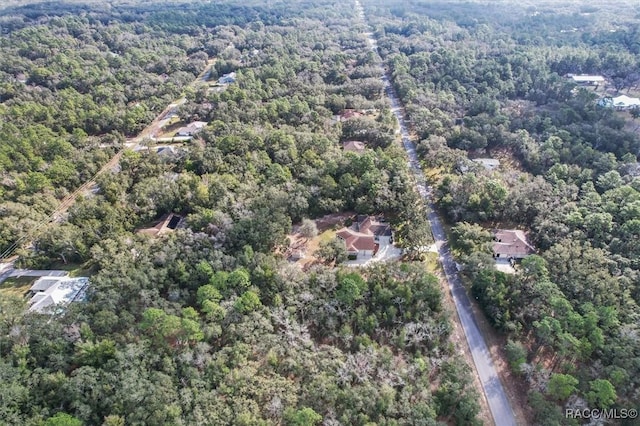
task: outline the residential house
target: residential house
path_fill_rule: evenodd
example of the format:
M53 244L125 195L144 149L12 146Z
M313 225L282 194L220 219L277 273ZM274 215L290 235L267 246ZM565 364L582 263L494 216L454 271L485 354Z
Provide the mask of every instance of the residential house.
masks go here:
M161 156L166 158L178 156L178 152L177 149L173 146L158 146L160 147L156 147L156 153Z
M44 276L35 281L30 290L32 296L29 302L29 311L42 313L51 312L56 307L62 309L68 304L75 301L84 300L86 288L88 287L89 281L88 277L81 277L73 278L66 276Z
M363 114L359 111L352 109L345 109L340 113L338 122L339 121L344 121L353 118L361 117Z
M605 97L601 99L598 103L599 106L610 108L613 108L617 110L626 110L634 108L640 108L640 98L634 98L624 95L616 97Z
M507 230L499 229L494 231L493 256L496 260L501 259L507 260L522 259L536 252L535 250L527 241L525 233L521 230Z
M235 82L236 80L236 73L234 72L230 72L232 73L225 74L221 77L218 79L218 83L221 84L230 84Z
M343 150L346 152L362 153L365 151L366 147L365 143L360 141L346 141L344 142L343 143Z
M359 215L357 219L351 226L340 229L336 234L337 238L343 240L346 246L348 255L358 258L369 258L375 256L381 242L390 243L392 240L392 232L389 224L377 220L373 217L364 215Z
M573 81L579 85L586 86L593 85L597 86L600 84L605 82L605 78L600 75L576 75L570 74L568 75Z
M153 227L140 229L136 230L136 233L144 234L155 237L160 236L175 229L184 227L185 220L183 216L175 214L168 214L161 217L159 221Z
M182 127L176 132L175 136L193 136L199 132L207 126L208 122L198 121L194 121L186 126Z

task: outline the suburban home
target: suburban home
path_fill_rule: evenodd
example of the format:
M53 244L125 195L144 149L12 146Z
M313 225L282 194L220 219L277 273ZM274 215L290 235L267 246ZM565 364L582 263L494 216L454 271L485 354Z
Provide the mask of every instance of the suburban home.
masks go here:
M339 121L344 121L353 118L361 117L363 114L360 112L356 110L352 109L345 109L340 113L339 117Z
M365 143L360 141L346 141L344 142L343 143L343 150L346 152L362 153L365 151L366 147Z
M596 86L600 84L605 82L605 78L600 75L577 75L569 74L568 76L576 83L583 86L594 85Z
M353 257L360 258L368 258L376 256L381 241L389 244L392 240L392 232L389 224L376 220L373 216L359 215L354 223L349 227L343 228L337 231L336 237L344 241L347 249L347 254Z
M640 107L640 99L631 97L624 95L616 97L605 97L601 99L598 103L599 106L610 108L613 108L617 110L626 110L638 107Z
M500 259L509 260L522 259L536 252L535 249L527 241L525 233L521 230L505 230L499 229L494 231L493 252L493 256L496 260Z
M29 291L33 295L29 301L29 311L43 313L50 312L56 307L63 309L67 304L77 301L84 300L86 288L88 287L89 281L89 277L79 277L73 278L66 276L44 276L35 281Z
M221 77L218 79L218 83L221 84L230 84L235 82L236 80L236 73L234 72L230 72L232 73L225 74Z
M193 136L199 132L207 126L208 122L198 121L194 121L188 125L180 128L177 132L175 136Z
M154 237L159 236L179 228L183 227L185 221L183 216L176 214L171 214L163 215L159 220L153 227L140 229L136 230L136 233L148 235Z
M471 160L481 165L487 170L493 170L497 169L500 165L500 161L498 159L488 158L477 158Z
M179 154L178 153L177 149L175 147L171 146L158 146L160 147L156 147L156 153L161 156L166 157L174 157Z

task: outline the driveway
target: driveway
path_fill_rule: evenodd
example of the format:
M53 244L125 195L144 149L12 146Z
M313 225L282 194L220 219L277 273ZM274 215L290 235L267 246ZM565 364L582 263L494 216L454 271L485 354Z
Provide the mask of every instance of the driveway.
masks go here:
M0 285L7 279L11 277L21 277L25 276L30 277L55 276L67 276L69 271L59 270L43 270L21 269L15 269L12 264L1 264L0 267Z
M368 258L362 259L351 260L344 262L344 265L349 266L367 266L374 263L389 261L400 259L402 255L402 249L396 247L392 244L381 241L378 251L375 257Z

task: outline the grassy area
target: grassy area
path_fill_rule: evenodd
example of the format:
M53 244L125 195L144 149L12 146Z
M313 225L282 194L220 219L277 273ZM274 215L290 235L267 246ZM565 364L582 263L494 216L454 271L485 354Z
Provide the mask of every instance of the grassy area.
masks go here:
M5 280L0 286L0 297L14 296L23 297L25 296L29 289L33 284L39 277L12 277Z
M332 230L327 230L318 235L318 242L328 242L334 239L336 235L336 231Z
M424 262L425 268L428 273L435 274L439 271L440 267L439 268L438 257L439 257L438 253L433 252L429 252L425 254L425 258Z

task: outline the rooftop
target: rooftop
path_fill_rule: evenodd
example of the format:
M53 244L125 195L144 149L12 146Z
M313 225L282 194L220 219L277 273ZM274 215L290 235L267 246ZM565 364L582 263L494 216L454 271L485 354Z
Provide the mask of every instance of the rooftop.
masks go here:
M366 146L364 142L358 141L347 141L343 142L343 150L347 152L363 153L366 148Z
M29 302L29 311L43 313L49 311L53 306L64 305L75 301L84 299L86 287L88 286L88 277L82 277L73 278L64 276L62 277L45 276L37 280L30 289L33 295Z
M371 216L363 215L359 215L351 227L345 227L336 232L336 236L344 240L347 247L347 251L352 253L362 251L375 251L377 246L376 237L385 236L391 236L391 228L388 223L382 222Z
M186 126L180 128L176 133L177 136L186 135L184 136L189 136L193 135L206 127L208 123L207 122L199 121L195 121L190 123Z
M509 230L499 229L494 231L493 253L497 257L506 257L521 258L529 255L535 253L535 249L527 241L524 231L520 230Z
M604 82L605 80L603 76L599 75L571 75L570 77L576 82Z

